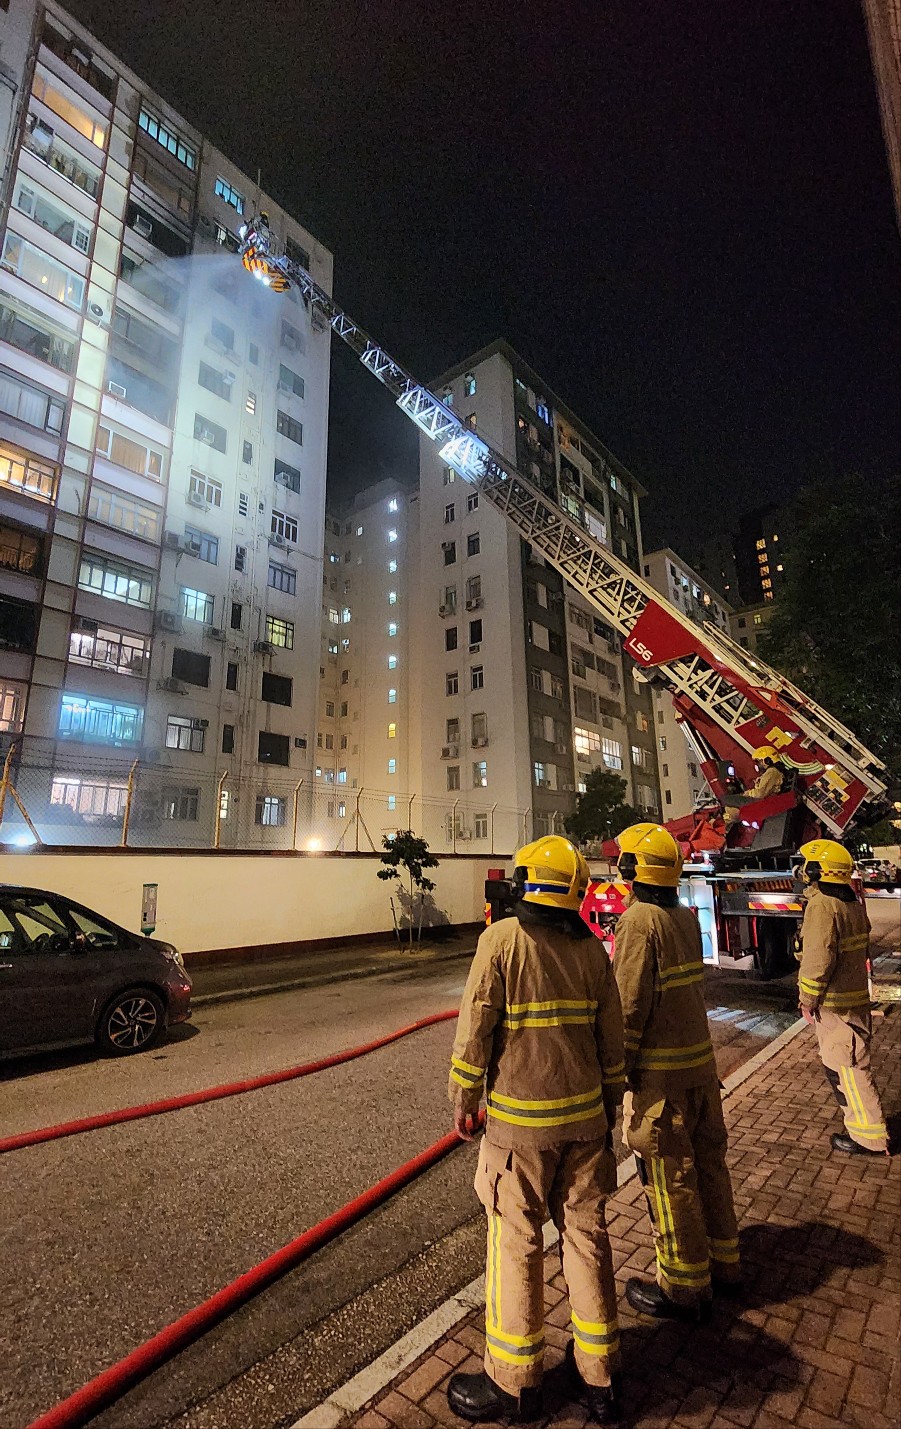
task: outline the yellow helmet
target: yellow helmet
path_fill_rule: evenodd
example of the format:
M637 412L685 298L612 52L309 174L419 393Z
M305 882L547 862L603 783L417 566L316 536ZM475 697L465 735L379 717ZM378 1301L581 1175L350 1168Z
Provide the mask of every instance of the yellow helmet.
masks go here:
M769 745L762 745L753 750L753 759L757 762L765 762L768 760L778 761L779 757L777 750L773 747Z
M660 825L650 822L643 822L632 826L618 835L617 840L621 853L618 865L620 873L627 882L635 881L661 887L676 887L679 883L683 860L679 845L670 833Z
M562 836L552 835L542 837L519 850L515 857L514 881L522 888L523 901L553 908L578 911L585 896L590 876L587 861L571 842Z
M802 872L807 882L827 882L843 884L849 884L854 873L854 861L851 854L838 842L827 839L817 839L804 844L799 851L803 859Z

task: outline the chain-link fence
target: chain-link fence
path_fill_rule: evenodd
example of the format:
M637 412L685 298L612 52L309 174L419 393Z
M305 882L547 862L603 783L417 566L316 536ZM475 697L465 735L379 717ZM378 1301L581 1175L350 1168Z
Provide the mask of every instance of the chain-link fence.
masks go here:
M76 773L26 763L11 766L0 788L0 843L18 848L37 844L101 847L171 848L380 852L384 835L410 827L438 854L469 853L507 855L538 833L563 831L563 814L547 816L542 828L534 828L532 811L462 796L433 799L391 791L322 784L309 776L278 777L275 770L237 776L228 771L196 773L137 763L130 767L82 756Z

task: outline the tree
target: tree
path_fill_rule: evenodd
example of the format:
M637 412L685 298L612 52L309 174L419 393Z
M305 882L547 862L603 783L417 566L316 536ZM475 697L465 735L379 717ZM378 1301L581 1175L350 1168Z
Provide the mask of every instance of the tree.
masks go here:
M901 528L901 477L877 480L851 475L805 487L795 504L784 558L785 583L761 639L761 655L846 725L887 764L890 790L896 799L901 776L901 646L898 639L898 613L901 606L901 565L898 558L898 533Z
M420 906L419 931L421 937L423 901L425 894L433 891L437 885L425 875L424 869L439 867L439 861L430 853L427 841L409 830L397 830L394 834L382 836L382 844L384 851L381 860L385 867L378 871L377 878L388 881L397 879L401 886L401 898L408 900L409 940L412 946L414 921L413 913L415 897L418 892ZM407 887L403 886L403 874L407 877Z
M597 768L585 776L585 792L579 796L574 813L564 822L568 833L578 842L594 839L609 839L634 823L642 820L645 816L624 801L626 786L625 780L605 768Z

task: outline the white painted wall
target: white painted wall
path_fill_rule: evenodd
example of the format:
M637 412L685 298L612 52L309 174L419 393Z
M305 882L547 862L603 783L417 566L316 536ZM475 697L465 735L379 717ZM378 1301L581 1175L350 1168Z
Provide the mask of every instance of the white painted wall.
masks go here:
M0 854L0 882L21 884L68 895L133 930L140 927L142 887L145 882L159 884L156 936L173 942L183 953L390 932L393 926L389 900L391 885L376 878L381 864L379 857L345 855L206 853L202 852L152 853L110 850L78 854L49 852ZM435 905L452 925L481 921L484 908L484 883L488 866L503 866L503 857L445 857L433 872Z

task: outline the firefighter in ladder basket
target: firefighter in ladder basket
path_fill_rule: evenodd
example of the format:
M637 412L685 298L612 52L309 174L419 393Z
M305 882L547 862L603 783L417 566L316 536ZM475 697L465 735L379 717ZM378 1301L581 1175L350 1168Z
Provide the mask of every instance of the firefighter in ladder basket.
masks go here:
M703 991L704 972L701 936L696 916L677 899L683 857L674 838L662 826L640 822L618 835L620 875L631 884L631 902L617 924L614 968L623 1010L627 1090L624 1108L624 1139L634 1154L647 1198L655 1238L657 1284L630 1278L625 1295L635 1310L657 1317L700 1318L708 1313L713 1288L732 1295L740 1289L739 1244L731 1184L725 1161L727 1137Z
M566 1357L597 1422L608 1425L618 1418L612 1373L618 1348L616 1290L603 1206L617 1185L611 1135L624 1087L622 1020L615 980L607 955L578 914L590 878L586 860L565 837L547 836L519 850L514 875L514 915L489 926L480 937L463 998L452 1058L450 1087L456 1130L471 1140L483 1088L487 1086L487 1119L474 1186L488 1217L485 1371L479 1374L454 1374L447 1389L451 1410L468 1420L492 1420L506 1413L523 1422L540 1417L544 1336L543 1225L549 1211L559 1230L574 1336Z
M803 877L808 886L802 927L799 982L800 1006L805 1020L814 1026L824 1069L843 1114L846 1132L831 1135L832 1149L850 1154L884 1154L889 1150L886 1123L870 1070L871 1002L868 979L869 920L850 883L855 867L851 854L836 841L821 839L806 843L800 850Z

